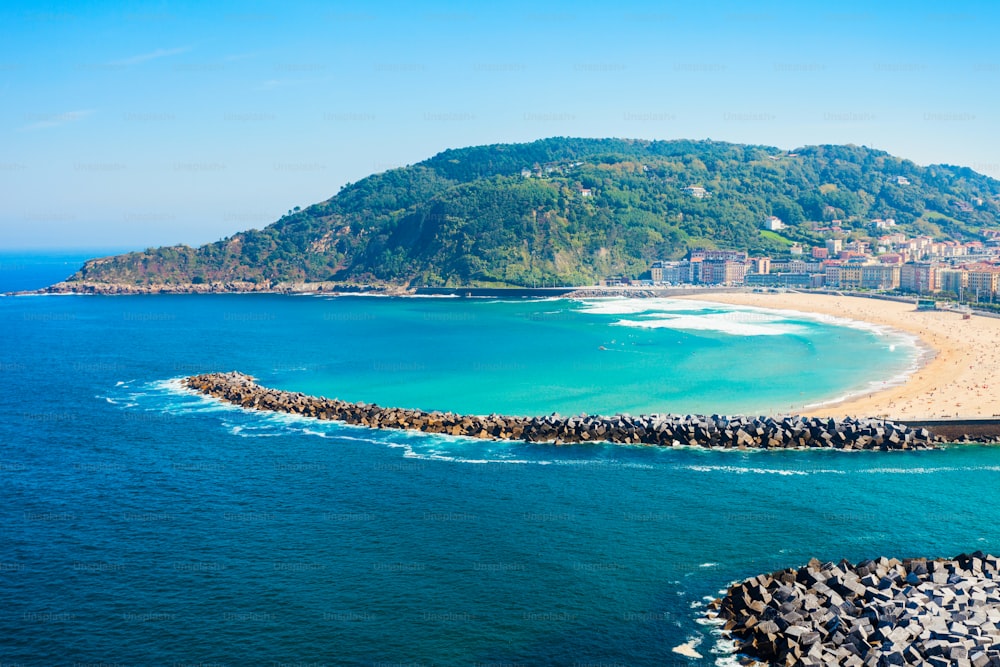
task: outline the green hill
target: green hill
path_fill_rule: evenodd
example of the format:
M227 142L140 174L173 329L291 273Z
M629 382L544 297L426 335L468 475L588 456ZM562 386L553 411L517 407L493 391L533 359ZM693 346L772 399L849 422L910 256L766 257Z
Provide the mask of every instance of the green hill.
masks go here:
M839 219L845 234L860 238L872 234L871 218L895 218L900 232L960 240L978 239L981 228L995 226L1000 218L1000 182L966 168L943 165L923 167L884 152L851 145L808 146L791 153L776 148L708 141L659 141L553 138L525 144L504 144L448 150L415 165L379 173L347 186L331 199L288 214L262 230L249 230L198 248L176 245L90 261L62 286L70 290L105 284L158 287L250 285L260 289L289 283L334 282L419 286L589 284L608 274L640 275L654 259L681 258L690 248L719 247L783 256L790 241L821 244L825 234L815 230ZM790 226L778 235L761 233L762 222L774 214ZM703 187L707 196L697 197L688 186Z

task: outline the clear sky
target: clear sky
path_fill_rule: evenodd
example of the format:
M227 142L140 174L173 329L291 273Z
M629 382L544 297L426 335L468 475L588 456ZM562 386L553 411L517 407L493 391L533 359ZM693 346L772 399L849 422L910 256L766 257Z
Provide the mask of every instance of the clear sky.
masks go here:
M1000 2L648 2L627 0L472 3L444 2L121 2L6 2L0 11L0 249L43 247L142 247L178 243L196 245L272 222L288 209L321 201L371 173L420 161L446 148L558 136L712 139L792 148L816 143L853 143L877 147L921 164L958 163L1000 179Z

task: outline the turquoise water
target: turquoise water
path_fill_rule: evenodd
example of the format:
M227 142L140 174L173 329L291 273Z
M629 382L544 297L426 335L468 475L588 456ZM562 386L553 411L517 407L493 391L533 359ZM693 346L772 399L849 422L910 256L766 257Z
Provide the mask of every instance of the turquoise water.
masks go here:
M198 330L218 340L239 339L246 352L236 363L265 383L287 389L385 405L475 413L539 414L689 412L781 413L871 387L910 369L917 353L911 340L870 329L832 327L828 323L749 309L724 309L709 303L673 301L504 301L452 299L332 298L254 296L180 299L176 301L124 300L114 306L138 310L135 317L164 318L161 327L188 331L191 318L201 317ZM189 346L191 363L203 359L198 368L220 368L214 351L198 340Z
M712 665L723 659L713 627L699 623L704 602L733 580L807 561L880 555L950 555L1000 545L1000 457L993 447L963 447L916 453L726 452L595 445L564 447L483 441L368 429L236 409L180 390L175 379L192 372L241 369L277 386L381 403L507 412L596 411L755 411L826 398L906 370L914 355L906 339L758 312L735 314L702 304L359 299L251 295L218 297L30 297L0 301L0 664L453 665ZM690 660L671 651L687 641L704 657Z

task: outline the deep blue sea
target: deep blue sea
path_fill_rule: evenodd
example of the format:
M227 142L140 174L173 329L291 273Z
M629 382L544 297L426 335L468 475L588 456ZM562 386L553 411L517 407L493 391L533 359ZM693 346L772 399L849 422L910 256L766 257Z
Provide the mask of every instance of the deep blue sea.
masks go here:
M889 332L791 314L721 307L699 302L346 298L235 295L119 297L0 297L0 664L5 665L516 665L713 665L727 661L713 626L701 622L705 603L732 581L809 560L877 556L941 556L1000 548L1000 449L976 446L915 453L737 452L598 445L562 446L490 442L347 426L233 408L179 389L177 378L197 372L239 369L270 385L359 401L433 409L530 414L592 412L783 412L890 382L912 368L920 353L911 339ZM16 261L0 258L0 290L38 287L75 271L52 257L24 254ZM702 658L672 652L686 643Z

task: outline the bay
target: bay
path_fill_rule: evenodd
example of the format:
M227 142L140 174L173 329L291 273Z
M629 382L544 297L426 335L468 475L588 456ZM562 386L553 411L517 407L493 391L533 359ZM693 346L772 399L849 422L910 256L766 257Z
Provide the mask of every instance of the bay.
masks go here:
M715 664L724 659L712 627L699 623L706 601L733 580L807 561L877 556L951 556L963 551L995 549L1000 537L996 493L1000 463L995 448L958 446L928 453L728 452L593 445L567 447L483 441L368 429L237 409L180 390L176 379L190 373L239 369L281 388L395 405L477 412L767 412L860 390L907 371L919 354L910 341L887 332L759 311L735 311L705 303L344 298L235 295L139 297L21 297L0 299L0 593L0 662L19 664L260 664L412 665ZM671 649L691 640L703 659L684 658Z

